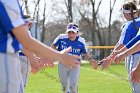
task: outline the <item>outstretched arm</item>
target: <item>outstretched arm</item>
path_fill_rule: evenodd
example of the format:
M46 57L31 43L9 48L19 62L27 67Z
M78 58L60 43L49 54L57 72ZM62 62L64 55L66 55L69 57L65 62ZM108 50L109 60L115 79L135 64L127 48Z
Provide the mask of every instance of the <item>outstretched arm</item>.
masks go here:
M127 56L130 55L140 50L139 46L140 44L139 45L140 40L139 42L140 38L140 35L139 35L135 37L130 41L128 42L126 46L121 49L120 52L116 53L116 55L114 60L116 63L120 63L118 62L122 60Z
M139 51L140 49L140 41L137 42L137 43L130 48L123 52L116 55L116 57L114 59L115 62L118 62L122 60L126 57L130 55Z
M29 51L24 48L23 47L22 52L29 58L32 70L30 71L33 73L35 73L39 71L40 67L39 62L37 58L34 53L33 53Z
M119 50L123 47L125 46L123 44L119 44L117 43L114 49L111 54L107 57L101 60L100 62L102 62L101 68L102 70L106 69L110 66L113 61L116 54L115 52Z
M37 72L41 69L45 67L53 67L54 65L53 60L48 58L37 55L36 55L33 53L29 51L24 48L23 47L22 52L29 58L32 70L31 69L32 73L36 73Z
M91 54L90 56L89 52L86 53L86 58L90 63L93 68L96 69L98 68L98 64L97 64L96 60L92 59Z
M37 55L39 55L43 57L47 57L51 59L60 60L60 62L63 62L61 63L69 67L73 66L77 66L76 65L81 63L76 59L80 58L77 56L69 55L68 52L72 49L70 48L66 49L61 52L57 51L46 45L33 38L29 35L28 31L24 25L20 25L22 26L19 26L13 29L12 33L13 31L13 33L16 37L26 50L30 50L28 51L33 52Z

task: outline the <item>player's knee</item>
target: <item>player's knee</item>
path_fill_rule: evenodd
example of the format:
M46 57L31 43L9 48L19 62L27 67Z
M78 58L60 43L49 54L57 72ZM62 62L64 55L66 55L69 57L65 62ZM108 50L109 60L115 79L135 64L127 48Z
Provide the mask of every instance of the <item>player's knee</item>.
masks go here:
M78 91L77 86L70 86L70 93L78 93Z

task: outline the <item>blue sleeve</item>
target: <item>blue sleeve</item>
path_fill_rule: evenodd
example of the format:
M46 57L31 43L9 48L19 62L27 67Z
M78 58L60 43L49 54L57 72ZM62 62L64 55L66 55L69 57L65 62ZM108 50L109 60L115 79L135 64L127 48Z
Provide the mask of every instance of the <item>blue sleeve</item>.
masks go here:
M55 46L59 46L60 42L60 36L61 35L57 36L53 43Z
M84 45L81 51L81 53L86 54L87 52L87 50L85 46Z
M125 35L123 44L126 45L134 36L135 38L136 32L135 34L136 30L135 32L134 28L132 28L134 26L131 26L131 28L128 28L126 31L126 34Z
M52 43L56 46L59 46L60 42L60 40L56 41L55 43Z
M122 31L120 38L119 43L122 44L126 45L130 40L136 36L137 32L134 27L132 23L130 24L125 25L125 26Z
M5 31L7 32L11 30L13 27L11 24L10 19L2 3L0 1L0 23L4 30Z
M140 40L140 35L139 35L135 37L130 41L128 43L126 46L128 48L132 47L134 44Z
M12 31L12 29L21 25L24 24L24 20L22 18L22 14L20 6L18 2L19 1L13 0L15 1L11 0L3 0L5 1L0 1L0 24L2 27L4 31L8 32Z
M83 39L82 44L83 48L82 46L81 53L86 54L87 53L87 49L85 43L85 39Z

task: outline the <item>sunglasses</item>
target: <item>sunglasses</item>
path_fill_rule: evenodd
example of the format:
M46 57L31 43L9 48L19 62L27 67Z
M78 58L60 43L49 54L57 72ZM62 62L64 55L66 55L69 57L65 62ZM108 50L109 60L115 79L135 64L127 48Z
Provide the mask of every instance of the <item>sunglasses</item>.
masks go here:
M79 27L75 25L70 25L66 28L69 29L75 29L75 30Z
M122 7L122 10L130 10L132 8L128 5L126 5Z

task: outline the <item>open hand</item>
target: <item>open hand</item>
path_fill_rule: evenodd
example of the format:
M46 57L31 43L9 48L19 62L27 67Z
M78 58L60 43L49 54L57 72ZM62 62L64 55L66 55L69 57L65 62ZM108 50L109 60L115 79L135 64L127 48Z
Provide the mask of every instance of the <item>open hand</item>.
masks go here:
M71 52L71 47L68 48L61 51L61 57L59 59L60 62L70 68L76 67L77 66L81 64L81 61L77 60L80 59L80 56L74 55L69 54L70 50Z
M92 59L88 61L90 62L90 63L93 68L93 69L97 69L98 68L98 64L97 64L96 60Z

